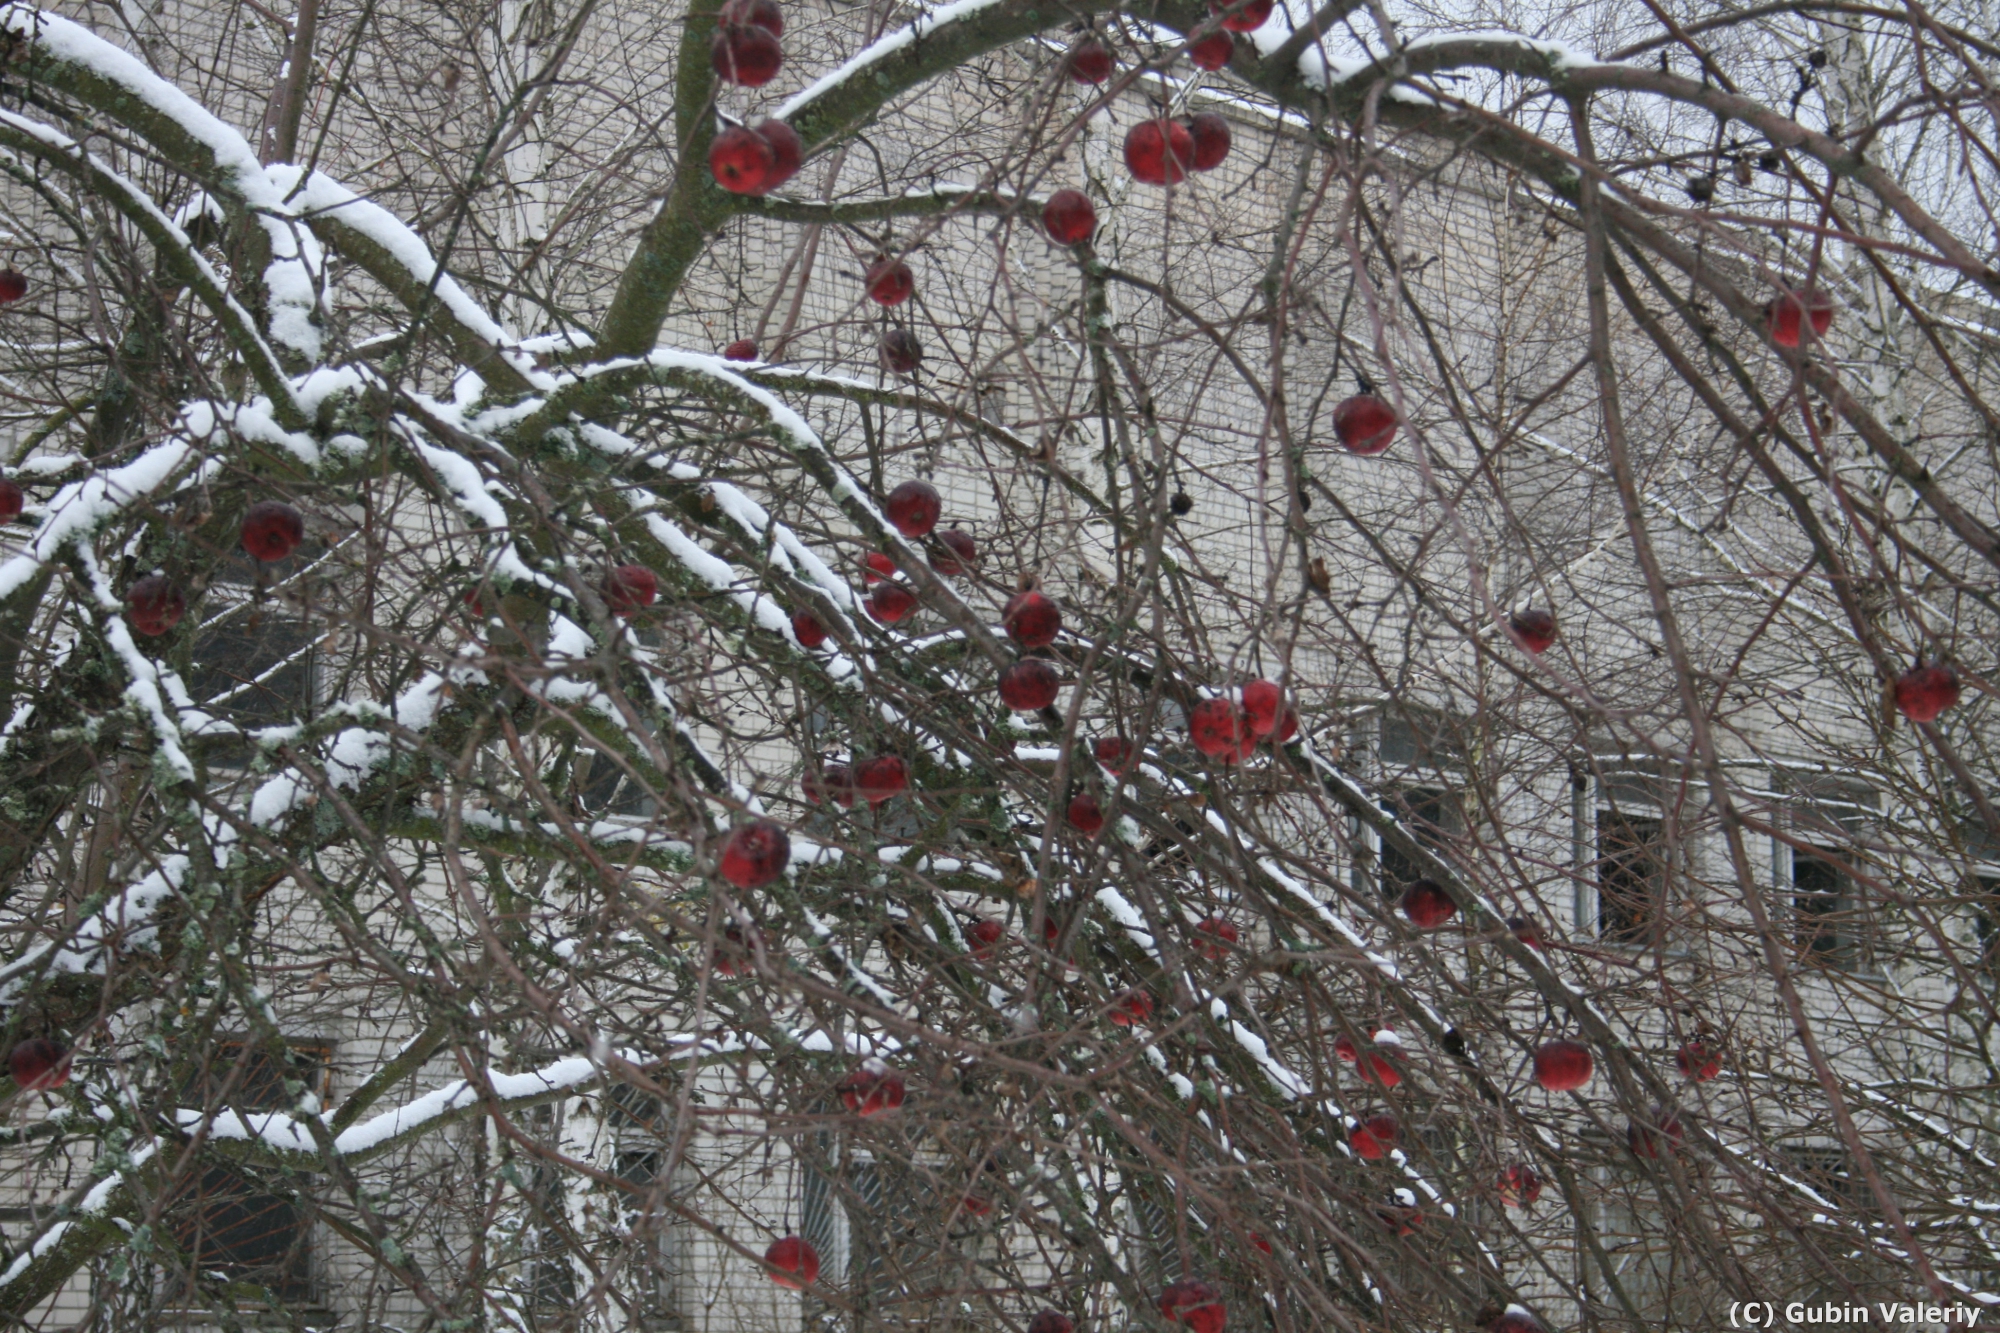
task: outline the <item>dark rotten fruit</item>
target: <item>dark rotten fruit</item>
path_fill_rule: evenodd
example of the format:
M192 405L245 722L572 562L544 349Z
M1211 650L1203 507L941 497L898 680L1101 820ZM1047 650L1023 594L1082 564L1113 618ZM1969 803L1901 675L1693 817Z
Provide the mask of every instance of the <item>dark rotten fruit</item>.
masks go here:
M32 1038L19 1042L9 1053L9 1069L14 1080L21 1089L31 1091L52 1091L61 1087L67 1082L71 1071L71 1055L62 1045L45 1038Z
M181 589L164 575L154 574L137 580L128 588L127 603L132 629L140 634L151 637L164 635L180 622L186 610L186 599Z
M885 1062L871 1057L844 1078L839 1086L842 1101L849 1111L865 1118L898 1109L903 1105L906 1095L906 1086L902 1077L891 1070Z
M1160 186L1176 184L1185 178L1194 156L1192 139L1186 127L1177 121L1156 119L1139 122L1127 134L1124 145L1124 159L1132 176L1141 183Z
M955 577L966 575L977 567L977 546L975 540L962 530L955 527L936 533L936 541L950 553L934 555L931 563L934 571L942 576Z
M26 277L10 266L0 271L0 304L11 304L20 300L28 293L28 283Z
M1215 32L1193 43L1187 48L1190 59L1197 68L1209 71L1218 70L1227 65L1233 56L1234 42L1228 32Z
M1192 168L1197 171L1209 171L1226 159L1231 146L1231 133L1226 119L1218 113L1206 112L1194 117L1188 125L1193 151L1191 162Z
M1101 83L1110 77L1113 69L1112 52L1099 40L1093 36L1084 36L1070 51L1067 62L1069 76L1074 83L1092 85Z
M1223 15L1222 26L1229 31L1247 33L1256 31L1267 21L1274 7L1274 0L1241 0L1233 5L1221 3L1217 0L1210 0L1211 11Z
M867 800L871 808L877 808L908 788L909 778L907 765L900 756L886 755L872 758L857 765L854 771L855 788L863 799Z
M1229 957L1232 947L1238 943L1239 935L1237 927L1231 922L1221 916L1210 916L1196 925L1198 951L1210 961L1223 961Z
M1028 1324L1026 1333L1075 1333L1074 1321L1068 1316L1060 1312L1052 1310L1043 1310L1034 1316Z
M1234 762L1248 745L1255 745L1249 720L1233 701L1226 696L1219 695L1205 699L1194 708L1189 723L1191 741L1202 754L1228 762Z
M811 611L802 609L795 612L791 618L791 627L795 638L802 647L809 649L819 648L828 638L828 631Z
M932 532L941 514L941 497L935 488L926 482L912 479L901 483L889 495L886 505L887 518L905 538L920 539Z
M1532 1061L1537 1083L1546 1090L1558 1092L1572 1091L1586 1085L1594 1074L1594 1060L1588 1048L1579 1043L1565 1039L1557 1039L1545 1043L1536 1050Z
M1064 189L1051 196L1043 211L1042 219L1045 230L1052 241L1060 245L1073 246L1089 240L1094 232L1097 221L1093 203L1083 192L1073 189Z
M653 604L657 596L657 577L642 565L626 564L617 566L608 573L602 586L602 594L609 609L616 615L629 618L645 607Z
M1557 627L1553 615L1548 611L1536 608L1526 608L1513 612L1510 617L1509 627L1517 642L1528 652L1538 655L1544 652L1557 640Z
M0 479L0 522L9 522L21 515L25 502L25 494L20 486L9 480Z
M1082 792L1075 795L1068 804L1066 811L1067 822L1087 836L1094 836L1104 828L1105 817L1098 801L1092 793Z
M1097 762L1115 774L1122 775L1128 770L1136 756L1136 747L1128 740L1117 737L1102 737L1095 742L1093 752Z
M1524 1163L1518 1163L1509 1166L1502 1171L1496 1184L1496 1192L1505 1207L1520 1209L1531 1205L1539 1199L1543 1186L1540 1176L1532 1166Z
M1672 1155L1683 1141L1683 1131L1677 1117L1670 1111L1663 1110L1655 1112L1653 1125L1634 1121L1628 1125L1628 1146L1635 1156L1654 1160L1664 1155Z
M1829 296L1815 288L1806 288L1781 294L1765 307L1765 317L1772 341L1782 347L1797 348L1800 344L1805 330L1809 329L1814 337L1824 336L1831 327L1835 306Z
M764 27L774 37L782 37L784 28L782 11L774 0L731 0L721 8L717 21L725 25Z
M906 301L914 292L914 274L907 264L900 259L885 257L878 260L868 269L864 279L868 296L883 307L893 307Z
M764 1260L772 1271L771 1278L778 1286L800 1291L816 1282L819 1274L820 1260L815 1248L807 1241L796 1235L788 1235L772 1243L765 1253Z
M734 362L752 362L758 359L759 350L756 343L749 339L741 339L728 344L723 350L722 355L724 359Z
M802 788L807 799L814 804L825 804L830 800L845 808L851 808L856 798L853 770L846 764L832 763L826 765L817 773L809 771L802 780Z
M1006 603L1002 612L1002 622L1007 634L1016 644L1025 649L1044 648L1053 643L1061 631L1061 614L1055 603L1035 590L1018 593Z
M782 50L778 37L765 28L754 24L723 25L718 29L711 44L711 63L716 74L723 82L750 88L761 87L775 76L783 62Z
M779 879L789 862L790 844L785 830L772 821L760 819L740 826L733 831L726 843L718 863L718 870L724 879L741 889L759 889Z
M1208 1282L1194 1278L1186 1278L1168 1285L1159 1296L1158 1307L1161 1316L1169 1322L1183 1325L1191 1333L1222 1333L1226 1317L1225 1306L1217 1289Z
M1961 689L1957 675L1953 670L1937 663L1917 667L1898 678L1893 687L1894 705L1904 716L1917 723L1930 723L1959 701Z
M1457 911L1456 904L1439 884L1429 879L1418 879L1410 884L1403 894L1400 905L1407 918L1421 930L1435 930L1450 921Z
M1054 667L1045 659L1029 657L1018 660L1000 673L997 690L1003 702L1013 711L1032 712L1047 707L1053 703L1059 691L1060 679Z
M1363 456L1377 456L1388 448L1396 435L1398 424L1393 408L1373 394L1358 394L1342 401L1333 411L1332 422L1339 443L1350 452Z
M1718 1076L1721 1069L1721 1062L1718 1054L1712 1047L1699 1040L1692 1040L1683 1045L1676 1054L1676 1064L1682 1074L1693 1082L1706 1082Z
M1399 1132L1396 1120L1388 1114L1377 1114L1353 1126L1349 1134L1349 1143L1354 1152L1364 1160L1378 1160L1386 1156L1396 1143Z
M713 179L725 190L736 194L759 196L772 187L776 173L776 154L772 145L761 135L744 125L726 127L713 141L709 153L709 163Z
M304 527L302 515L290 505L277 501L262 501L250 507L241 523L240 536L243 549L254 558L267 563L285 559L297 549L304 539Z
M884 625L898 623L908 617L916 608L917 598L910 590L897 583L885 581L877 585L867 596L865 606L871 618Z
M922 357L921 347L915 337L906 330L898 328L888 331L882 338L879 348L881 359L886 368L897 374L912 375L918 370Z

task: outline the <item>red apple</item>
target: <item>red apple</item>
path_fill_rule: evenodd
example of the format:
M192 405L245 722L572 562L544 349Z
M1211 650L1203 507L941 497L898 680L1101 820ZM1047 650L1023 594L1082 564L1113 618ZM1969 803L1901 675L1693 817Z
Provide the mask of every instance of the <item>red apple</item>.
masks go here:
M960 1210L973 1217L984 1217L992 1211L993 1204L991 1200L979 1195L968 1193L961 1198Z
M629 618L656 600L658 584L654 573L643 565L625 564L614 567L606 576L601 591L608 608L617 616Z
M1051 240L1060 245L1073 246L1088 241L1095 231L1097 219L1092 201L1082 192L1074 189L1064 189L1051 196L1043 211L1042 219L1044 227Z
M1808 328L1815 337L1824 336L1830 328L1834 312L1834 303L1827 293L1809 287L1783 293L1771 300L1765 308L1765 316L1770 335L1774 343L1787 348L1796 348L1801 344L1803 331Z
M1044 648L1053 643L1061 631L1061 613L1053 602L1038 591L1026 591L1015 594L1003 607L1002 622L1007 634L1016 644L1025 649Z
M60 1043L44 1038L31 1038L20 1042L11 1051L9 1057L10 1072L17 1085L24 1091L53 1091L65 1085L71 1074L71 1054Z
M1131 1026L1148 1020L1153 1012L1153 999L1148 991L1134 988L1114 1000L1108 1016L1112 1024L1120 1026Z
M1349 1136L1350 1147L1364 1160L1378 1160L1386 1156L1396 1143L1399 1131L1397 1123L1393 1116L1384 1113L1372 1116L1352 1127Z
M1053 1310L1043 1310L1034 1316L1027 1326L1026 1333L1074 1333L1075 1327L1073 1320L1069 1316Z
M758 360L759 350L755 341L750 339L740 339L729 344L723 349L722 356L727 360L735 362L750 362Z
M304 540L304 527L302 514L287 503L266 500L251 506L242 520L240 536L243 549L255 559L264 562L274 562L288 558Z
M953 577L962 576L977 568L977 546L975 540L961 529L954 527L935 533L937 542L950 553L935 555L931 563L934 571L942 576Z
M0 269L0 304L9 304L19 301L28 293L28 283L26 277L9 265L6 269Z
M755 132L769 144L774 154L774 164L771 175L766 184L766 191L776 188L791 179L799 170L803 160L803 145L797 133L787 122L776 119L766 119L757 124Z
M1242 707L1253 733L1260 737L1271 735L1277 728L1284 701L1282 687L1272 681L1261 679L1249 682L1242 688Z
M1251 1232L1248 1236L1249 1243L1266 1256L1274 1255L1274 1250L1270 1241L1263 1234L1256 1232Z
M907 765L899 755L883 755L864 761L853 770L855 787L861 797L867 800L871 808L877 808L908 788L909 776Z
M1094 745L1093 752L1098 763L1115 774L1122 775L1129 769L1136 757L1136 747L1128 740L1113 736L1098 738Z
M1353 1039L1344 1032L1336 1035L1333 1045L1334 1052L1339 1060L1348 1063L1358 1062L1359 1054L1357 1046Z
M186 611L186 599L181 589L164 575L152 574L136 581L128 587L127 600L132 630L142 635L152 637L163 635L179 623Z
M1190 59L1197 68L1209 71L1219 70L1227 65L1233 56L1234 40L1227 32L1215 32L1194 42L1187 48Z
M880 356L885 367L895 373L914 376L923 358L920 344L907 330L896 328L885 333L880 343Z
M722 941L711 952L710 961L715 974L726 977L734 977L749 970L751 965L750 952L758 937L756 932L731 924L724 929Z
M1281 745L1289 741L1297 734L1299 727L1297 712L1293 709L1287 706L1280 715L1270 737L1274 745Z
M777 880L789 864L790 842L785 830L773 821L757 819L736 828L727 840L718 863L719 874L740 889L760 888Z
M1534 1204L1541 1195L1543 1184L1538 1172L1532 1166L1525 1163L1519 1163L1508 1166L1501 1172L1496 1185L1496 1191L1504 1206L1518 1209Z
M1457 906L1442 886L1426 878L1413 881L1404 892L1400 905L1407 918L1421 930L1433 930L1442 926L1456 915Z
M1898 678L1893 687L1894 704L1904 716L1919 724L1930 723L1959 701L1961 690L1957 672L1939 663L1934 662L1927 665L1920 665Z
M771 1270L772 1280L780 1287L796 1290L801 1290L815 1283L819 1275L820 1260L814 1247L807 1241L796 1235L788 1235L772 1243L765 1253L764 1260Z
M970 946L969 955L974 959L984 961L994 957L1004 934L1004 928L1001 922L988 918L982 918L970 925L965 933Z
M851 808L856 798L853 770L846 764L832 763L826 765L816 773L809 770L801 783L807 799L815 804L824 804L830 800L846 808Z
M1365 1082L1373 1083L1385 1089L1394 1089L1402 1080L1402 1074L1391 1055L1383 1050L1360 1053L1357 1071Z
M938 521L941 511L941 497L935 488L926 482L912 479L901 483L889 494L886 505L887 517L905 538L920 539L930 533Z
M1100 84L1110 77L1114 65L1112 53L1096 36L1086 35L1073 46L1068 56L1067 65L1071 80L1079 84Z
M1538 927L1527 919L1519 917L1508 918L1506 923L1509 930L1524 946L1539 950L1545 947Z
M1424 1219L1422 1211L1416 1207L1405 1205L1393 1205L1376 1209L1377 1219L1396 1237L1410 1237L1423 1227Z
M881 1060L871 1056L841 1081L839 1089L843 1103L849 1111L865 1118L898 1109L903 1105L906 1094L905 1080Z
M1217 112L1205 112L1192 118L1188 123L1193 152L1191 160L1192 170L1209 171L1226 159L1231 146L1231 133L1226 119Z
M1194 155L1192 139L1186 127L1178 122L1164 118L1138 122L1128 132L1124 145L1125 162L1135 180L1149 185L1173 185L1184 179Z
M1244 741L1252 739L1249 721L1233 701L1223 694L1201 700L1190 716L1190 738L1199 752L1212 758L1219 757L1232 763Z
M801 609L794 612L791 621L791 626L794 636L802 647L815 650L827 640L828 632L812 611Z
M1240 937L1238 929L1232 922L1221 916L1210 916L1197 924L1197 948L1204 957L1211 961L1222 961L1227 959Z
M1333 426L1339 443L1350 452L1363 456L1379 455L1389 447L1397 433L1398 421L1392 408L1379 397L1364 393L1349 397L1336 406L1332 415Z
M1027 657L1017 661L1001 672L998 681L998 691L1003 702L1013 711L1032 712L1050 706L1059 693L1060 679L1054 667L1044 658Z
M907 300L914 293L914 275L907 263L897 258L883 257L870 266L864 277L868 297L884 307L893 307Z
M875 552L867 555L864 560L864 577L866 584L871 586L885 579L894 578L898 572L898 568L893 559L885 553Z
M1546 1090L1558 1092L1572 1091L1589 1084L1594 1072L1594 1061L1590 1050L1580 1043L1565 1039L1547 1041L1537 1049L1532 1060L1536 1081Z
M1536 608L1525 608L1511 613L1509 627L1517 642L1528 652L1538 655L1546 651L1557 639L1557 627L1553 615L1548 611Z
M1267 21L1274 7L1274 0L1239 0L1234 4L1226 4L1218 0L1210 0L1211 12L1223 15L1222 26L1229 31L1247 33L1256 31Z
M1677 1116L1672 1112L1663 1108L1654 1113L1654 1123L1649 1125L1635 1120L1628 1125L1628 1145L1635 1156L1652 1159L1665 1155L1672 1155L1683 1141L1683 1131Z
M1226 1317L1225 1306L1217 1289L1208 1282L1194 1278L1186 1278L1168 1285L1159 1296L1158 1307L1161 1316L1169 1322L1184 1325L1190 1333L1222 1333Z
M738 26L749 25L763 28L776 37L782 37L784 29L783 14L775 0L729 0L719 12L718 20L721 24Z
M1486 1326L1487 1333L1545 1333L1544 1325L1530 1312L1519 1305L1509 1305L1503 1313Z
M21 487L10 480L0 479L0 522L9 522L19 516L25 505L25 494Z
M1682 1074L1693 1082L1706 1082L1718 1076L1721 1069L1719 1054L1709 1044L1697 1039L1686 1043L1677 1051L1676 1064Z
M776 153L769 140L742 124L725 128L712 142L708 159L713 179L727 192L758 197L771 188L776 171Z
M778 37L766 28L753 24L731 24L718 28L711 44L711 64L716 74L723 82L751 88L761 87L773 78L782 64L782 50Z
M1104 827L1105 817L1097 798L1089 792L1078 792L1067 805L1066 815L1067 821L1085 835L1094 837Z
M884 625L898 623L910 615L917 607L917 599L914 593L900 584L886 581L877 585L866 597L865 606L871 618Z

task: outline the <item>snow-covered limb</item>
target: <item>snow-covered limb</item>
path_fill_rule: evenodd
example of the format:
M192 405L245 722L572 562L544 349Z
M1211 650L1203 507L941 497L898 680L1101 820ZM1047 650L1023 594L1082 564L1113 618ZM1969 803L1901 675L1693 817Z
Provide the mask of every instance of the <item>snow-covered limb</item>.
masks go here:
M943 185L896 195L823 203L766 195L741 196L740 210L788 223L839 225L904 217L924 217L948 214L966 214L1004 216L1018 214L1031 220L1037 219L1046 200L1010 192L963 185Z

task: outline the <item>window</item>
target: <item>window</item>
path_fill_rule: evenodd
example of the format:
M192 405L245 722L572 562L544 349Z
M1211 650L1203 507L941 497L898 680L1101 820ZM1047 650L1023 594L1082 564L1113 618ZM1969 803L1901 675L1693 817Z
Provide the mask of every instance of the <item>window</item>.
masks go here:
M1433 770L1455 768L1462 758L1462 748L1453 719L1445 714L1425 709L1401 707L1393 712L1385 712L1382 717L1379 755L1382 768L1387 774L1399 769L1421 768Z
M1461 825L1459 800L1456 794L1432 787L1413 787L1391 794L1386 810L1423 843L1435 848L1447 834L1459 832ZM1386 897L1397 898L1416 879L1423 877L1416 864L1385 841L1381 847L1381 888Z
M1839 852L1825 848L1793 849L1791 855L1791 877L1796 943L1802 958L1810 962L1844 969L1867 963L1865 916L1848 876L1842 871Z
M1660 943L1664 933L1667 874L1664 828L1660 819L1635 817L1616 809L1605 809L1597 813L1598 872L1597 877L1597 929L1600 938L1620 945L1643 946Z
M315 631L279 602L251 600L249 589L256 575L234 565L226 567L213 587L213 605L232 598L236 603L204 623L193 638L188 686L191 697L214 716L248 730L300 721L313 705L315 685ZM252 752L247 742L220 747L213 756L225 766L245 763ZM295 554L277 568L287 569L303 558Z
M1638 1181L1620 1175L1600 1202L1598 1210L1598 1237L1619 1286L1650 1329L1696 1320L1698 1310L1708 1309L1688 1283L1691 1275L1672 1247L1673 1233L1659 1201ZM1595 1262L1587 1262L1587 1285L1602 1293L1609 1326L1630 1327L1630 1315L1608 1289Z
M249 1173L225 1165L205 1167L176 1200L168 1223L188 1263L187 1274L220 1275L226 1281L265 1288L285 1302L302 1302L313 1297L309 1220L296 1196L271 1192ZM190 1101L244 1112L293 1110L298 1099L285 1088L286 1081L303 1082L325 1102L330 1089L331 1045L324 1043L291 1043L289 1068L261 1045L229 1041L218 1046L213 1060L186 1090ZM182 1299L196 1303L191 1289Z

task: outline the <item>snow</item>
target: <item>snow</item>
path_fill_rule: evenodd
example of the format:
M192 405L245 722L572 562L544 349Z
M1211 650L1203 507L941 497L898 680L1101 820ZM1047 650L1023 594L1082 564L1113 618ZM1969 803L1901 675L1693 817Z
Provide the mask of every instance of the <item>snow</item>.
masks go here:
M904 27L885 35L783 103L771 114L775 118L789 121L801 109L834 88L853 79L856 75L949 23L997 4L1001 0L954 0L923 15Z
M44 517L20 554L0 565L0 599L11 595L34 577L41 566L56 558L66 543L83 543L126 506L154 492L193 457L193 450L186 440L172 438L146 451L131 462L64 486L44 507Z
M1131 939L1157 961L1160 957L1154 938L1148 929L1142 915L1116 888L1107 885L1097 890L1096 900L1107 909Z

